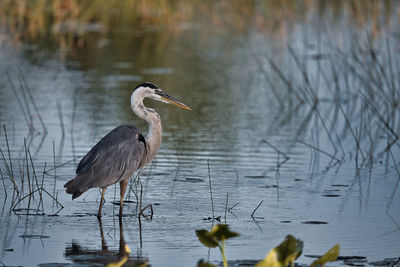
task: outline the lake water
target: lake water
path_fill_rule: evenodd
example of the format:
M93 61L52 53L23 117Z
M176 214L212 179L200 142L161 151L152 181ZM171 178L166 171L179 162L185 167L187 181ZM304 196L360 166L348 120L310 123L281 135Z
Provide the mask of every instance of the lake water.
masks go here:
M248 4L238 1L214 3L177 2L173 5L136 1L108 1L77 3L68 0L62 5L52 4L45 7L37 2L21 1L19 8L6 0L2 13L4 19L0 24L0 147L4 155L0 160L0 167L4 183L0 187L0 260L4 265L81 266L116 261L122 244L127 244L131 250L129 265L147 260L152 266L195 266L201 258L218 265L221 259L218 249L207 250L197 239L195 230L211 228L219 220L241 235L226 244L227 257L232 266L245 266L263 258L290 233L305 242L303 254L297 261L306 265L314 260L306 255L320 255L339 242L341 256L357 256L355 260L340 260L330 265L360 264L367 266L388 258L397 259L400 254L400 174L399 115L400 85L398 3L394 1L369 2L351 1L312 1L291 3L273 0ZM63 184L73 177L79 160L101 137L120 124L133 123L147 133L147 125L132 113L129 100L133 89L143 81L151 81L192 108L191 112L150 100L144 102L158 111L163 121L163 142L156 158L142 175L144 205L153 204L154 213L152 221L143 217L139 228L134 182L129 194L122 221L118 221L118 206L113 204L119 193L118 187L108 187L101 225L96 217L100 196L100 190L92 189L74 201L64 191ZM28 194L28 175L33 188L43 187L49 194L42 192L43 206L36 191L27 216L28 198L16 205L10 173L10 163L21 197ZM7 130L8 149L3 124ZM210 180L214 210L211 203Z

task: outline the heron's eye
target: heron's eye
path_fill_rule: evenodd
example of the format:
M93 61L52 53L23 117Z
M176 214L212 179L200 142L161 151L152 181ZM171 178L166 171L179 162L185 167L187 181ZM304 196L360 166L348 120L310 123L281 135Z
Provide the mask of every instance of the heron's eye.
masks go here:
M161 91L159 89L155 89L155 94L160 94Z

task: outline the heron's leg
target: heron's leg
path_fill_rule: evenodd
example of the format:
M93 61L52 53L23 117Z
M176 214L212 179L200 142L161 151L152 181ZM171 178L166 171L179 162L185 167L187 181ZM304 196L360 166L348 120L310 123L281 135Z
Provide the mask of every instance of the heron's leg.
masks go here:
M128 179L127 179L120 181L120 206L119 217L123 216L122 215L123 207L123 201L124 197L127 187L128 183Z
M107 187L103 187L102 190L101 198L100 203L100 204L97 217L100 218L101 218L101 213L102 207L104 203L104 199L106 188Z
M102 222L101 218L98 218L99 225L100 231L101 241L102 247L102 251L104 252L108 250L104 236L103 228L102 223Z
M126 250L126 244L124 239L123 228L123 224L122 217L119 217L120 236L119 251L119 256L126 256L128 254Z

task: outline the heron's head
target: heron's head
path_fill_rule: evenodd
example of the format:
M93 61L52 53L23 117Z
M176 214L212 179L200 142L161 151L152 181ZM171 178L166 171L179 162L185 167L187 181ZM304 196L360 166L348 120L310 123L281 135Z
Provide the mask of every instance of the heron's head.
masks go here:
M186 110L192 110L191 108L176 99L169 95L165 92L159 87L155 84L150 82L146 82L137 86L134 91L134 95L136 93L141 96L141 98L149 97L150 98L165 103L169 103L174 104L174 105Z

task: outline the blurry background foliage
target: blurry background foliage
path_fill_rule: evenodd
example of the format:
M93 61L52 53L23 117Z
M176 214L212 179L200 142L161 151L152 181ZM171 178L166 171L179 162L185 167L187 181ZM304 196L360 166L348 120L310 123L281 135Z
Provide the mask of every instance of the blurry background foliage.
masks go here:
M304 20L317 9L319 16L325 16L328 12L334 19L341 19L341 15L345 9L349 20L362 27L369 23L373 35L378 34L382 28L392 25L393 13L396 20L400 14L400 10L394 10L392 1L380 0L373 0L369 1L359 0L350 1L346 0L306 0L302 1L282 0L248 1L238 0L206 1L179 0L175 1L167 0L99 0L95 1L61 0L39 0L35 1L27 0L2 0L0 4L0 19L2 28L7 30L17 44L26 43L44 44L61 49L70 48L81 49L85 47L91 47L97 38L104 38L110 35L128 31L139 34L144 27L162 27L177 34L192 26L192 22L203 24L221 29L242 32L255 29L261 32L285 39L292 25Z

